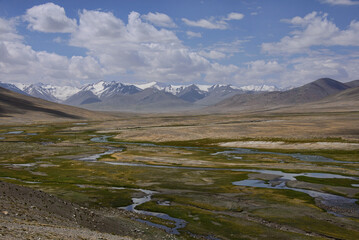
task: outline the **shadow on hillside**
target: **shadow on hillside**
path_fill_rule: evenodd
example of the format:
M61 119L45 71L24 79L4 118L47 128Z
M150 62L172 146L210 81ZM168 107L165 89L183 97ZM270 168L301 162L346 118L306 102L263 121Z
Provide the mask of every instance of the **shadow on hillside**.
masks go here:
M0 107L0 116L6 116L7 114L16 113L23 113L23 111L21 110L28 111L34 111L47 113L57 117L59 117L77 119L82 119L82 117L70 114L57 110L41 107L34 105L32 102L19 98L8 95L0 94L0 102L4 103L5 107L4 106ZM7 104L9 107L6 106Z

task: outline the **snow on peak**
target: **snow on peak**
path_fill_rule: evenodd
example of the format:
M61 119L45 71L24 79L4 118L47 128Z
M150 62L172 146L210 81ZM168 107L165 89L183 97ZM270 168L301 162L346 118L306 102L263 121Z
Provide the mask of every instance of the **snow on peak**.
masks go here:
M52 95L58 99L62 101L64 101L70 97L71 96L75 94L80 91L80 89L76 87L66 86L53 86L53 87L51 90Z
M21 83L13 83L13 85L14 85L21 90L24 91L25 88L29 86Z
M96 95L98 96L102 94L105 90L106 89L106 85L107 85L109 84L105 82L106 81L103 81L103 80L96 83L90 84L84 87L83 90L91 91L92 92Z
M202 91L208 92L210 90L208 89L212 87L212 85L202 85L196 84L197 87Z
M80 89L76 87L68 86L56 86L48 84L38 83L36 84L31 85L27 88L32 88L44 94L49 94L53 96L57 99L62 101L66 100L66 99L79 91Z
M163 84L154 81L153 82L142 84L133 84L133 85L142 90L149 88L155 88L159 90L163 90L164 88L165 87L161 86Z
M243 86L238 89L241 89L245 91L270 91L268 92L272 91L276 91L280 90L275 86L263 85L246 85L248 86Z
M184 85L169 85L163 89L165 90L165 91L174 95L176 95L180 93L186 86Z

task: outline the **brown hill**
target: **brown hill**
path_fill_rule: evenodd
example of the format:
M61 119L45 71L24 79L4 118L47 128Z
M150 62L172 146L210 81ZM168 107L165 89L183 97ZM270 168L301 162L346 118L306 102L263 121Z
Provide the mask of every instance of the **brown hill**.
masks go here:
M345 84L350 87L352 88L357 87L359 87L359 80L353 80L355 81L346 82Z
M75 107L59 104L13 92L9 90L0 87L0 122L9 123L17 122L48 121L80 120L95 119L103 119L111 117L105 114L101 114Z
M332 95L325 98L317 102L313 103L313 105L315 104L325 106L332 106L336 108L349 108L353 110L354 111L359 111L359 87L354 87L338 93L339 94Z
M256 94L240 94L236 95L217 104L210 108L214 110L217 109L252 109L275 108L281 106L286 106L307 103L311 102L318 101L328 96L336 94L351 87L347 86L347 85L332 79L327 78L323 78L307 84L303 86L286 91L280 92L280 91L260 93Z
M131 220L131 216L127 216L125 212L117 209L95 208L97 209L89 208L70 202L61 199L45 192L14 184L0 181L0 235L0 239L98 239L119 240L142 239L170 239L168 234L163 231L151 228L147 225Z

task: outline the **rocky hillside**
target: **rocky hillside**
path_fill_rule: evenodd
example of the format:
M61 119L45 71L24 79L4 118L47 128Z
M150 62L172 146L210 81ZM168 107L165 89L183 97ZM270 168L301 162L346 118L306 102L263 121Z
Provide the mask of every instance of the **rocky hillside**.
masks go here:
M21 186L10 183L0 181L0 239L59 239L92 239L96 240L101 239L115 240L120 239L126 240L135 239L176 239L175 236L171 236L160 230L155 229L135 221L131 220L131 216L126 216L124 211L114 209L110 210L106 209L91 209L66 201L44 192Z

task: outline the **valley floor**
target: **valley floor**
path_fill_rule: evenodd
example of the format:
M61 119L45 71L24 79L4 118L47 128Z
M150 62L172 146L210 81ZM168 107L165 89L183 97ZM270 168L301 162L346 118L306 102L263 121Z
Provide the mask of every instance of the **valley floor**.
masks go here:
M31 239L239 239L358 239L359 209L359 125L359 112L353 110L337 111L299 111L287 110L223 114L126 114L118 114L117 118L106 120L18 125L2 124L0 131L0 225L0 235L6 239L26 238Z

